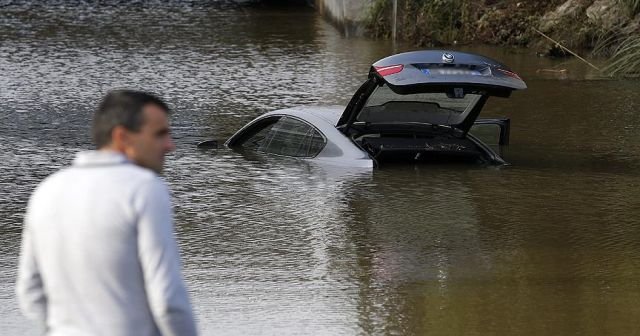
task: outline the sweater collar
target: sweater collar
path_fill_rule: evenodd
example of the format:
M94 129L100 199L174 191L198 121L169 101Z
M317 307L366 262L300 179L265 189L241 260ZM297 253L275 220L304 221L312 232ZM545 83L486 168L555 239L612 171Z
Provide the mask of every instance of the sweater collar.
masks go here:
M119 152L107 150L93 150L91 151L86 151L77 153L73 163L74 166L83 167L99 166L110 165L116 165L121 164L130 163L127 157L123 154Z

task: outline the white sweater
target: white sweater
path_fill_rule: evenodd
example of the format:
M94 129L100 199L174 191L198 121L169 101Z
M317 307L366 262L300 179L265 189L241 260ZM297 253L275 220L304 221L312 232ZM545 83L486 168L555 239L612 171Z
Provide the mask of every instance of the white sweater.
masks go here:
M181 276L179 254L174 236L170 196L165 184L151 171L132 164L122 154L105 151L89 151L78 154L73 165L54 174L41 183L31 197L26 214L16 291L20 305L26 316L44 323L48 335L174 335L187 336L197 334L187 293Z

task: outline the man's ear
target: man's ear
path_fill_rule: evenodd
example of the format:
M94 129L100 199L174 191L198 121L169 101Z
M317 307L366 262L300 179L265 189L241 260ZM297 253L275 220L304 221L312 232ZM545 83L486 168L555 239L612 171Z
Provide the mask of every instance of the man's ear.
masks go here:
M124 127L120 125L114 127L111 133L111 141L112 147L117 150L123 150L129 145L130 141L130 132Z

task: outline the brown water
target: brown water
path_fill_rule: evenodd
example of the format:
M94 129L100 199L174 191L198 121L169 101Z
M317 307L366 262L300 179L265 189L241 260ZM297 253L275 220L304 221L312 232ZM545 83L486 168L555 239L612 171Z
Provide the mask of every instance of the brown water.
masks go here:
M483 115L512 118L511 145L503 150L510 167L496 168L457 166L388 166L368 172L347 171L294 160L244 156L227 150L201 151L194 144L209 138L224 139L250 119L275 108L305 104L344 104L363 80L372 61L409 47L382 41L345 37L310 10L233 8L210 2L143 2L138 5L93 7L85 4L64 2L40 6L0 0L0 335L36 335L39 329L20 315L13 292L22 218L28 196L41 179L69 163L76 151L90 148L87 124L96 103L106 90L117 87L143 88L161 93L174 108L173 123L178 150L168 158L166 177L173 192L185 273L202 334L242 335L265 334L292 335L464 335L635 335L640 314L640 184L640 82L597 80L582 64L537 58L530 50L460 47L456 49L478 51L506 62L525 78L530 88L507 99L491 99ZM570 70L563 79L536 70L554 67Z

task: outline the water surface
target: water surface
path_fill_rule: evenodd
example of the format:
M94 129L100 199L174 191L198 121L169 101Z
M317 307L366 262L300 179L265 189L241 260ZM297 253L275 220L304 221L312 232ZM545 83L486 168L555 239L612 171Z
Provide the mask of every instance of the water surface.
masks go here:
M457 49L481 52L511 65L527 82L530 88L507 99L491 99L483 116L504 116L512 118L511 145L503 150L510 167L494 168L444 165L388 166L370 171L350 171L293 160L241 155L228 150L200 151L194 144L205 139L224 139L251 119L271 109L306 104L345 104L363 80L372 61L411 47L360 38L346 38L311 10L236 7L214 2L140 2L135 5L90 5L78 2L54 2L44 5L10 2L0 8L0 329L3 335L37 335L39 329L20 315L13 292L22 220L27 199L38 182L70 161L76 151L90 148L88 124L98 99L110 88L142 88L160 93L173 107L172 123L178 150L168 158L165 176L173 193L184 270L202 334L243 335L263 334L392 335L510 334L525 335L627 335L635 333L640 312L640 202L636 196L640 163L640 86L639 82L599 80L579 63L536 58L533 51L462 46ZM568 75L560 78L538 69L568 68Z

